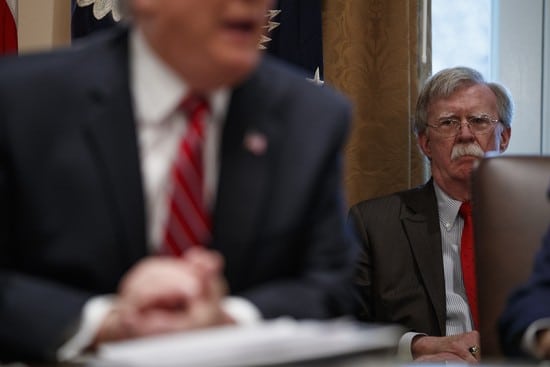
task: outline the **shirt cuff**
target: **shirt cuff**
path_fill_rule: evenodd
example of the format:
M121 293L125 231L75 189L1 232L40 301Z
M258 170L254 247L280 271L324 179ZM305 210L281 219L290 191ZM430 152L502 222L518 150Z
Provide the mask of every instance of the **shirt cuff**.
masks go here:
M66 361L74 359L82 355L82 353L92 342L102 322L113 306L114 300L114 296L100 296L92 298L86 303L83 309L81 321L76 333L57 351L57 358L61 361ZM223 300L222 309L240 325L250 325L260 322L262 319L260 312L253 304L244 298L236 297L227 297Z
M73 337L66 342L57 352L57 358L61 361L66 361L74 359L82 355L82 353L92 342L102 322L110 310L112 309L114 301L114 296L110 295L94 297L87 301L83 309L82 316L79 327Z
M405 361L413 361L412 348L412 342L414 338L419 335L427 336L427 334L420 333L414 332L406 332L400 339L398 345L398 359Z
M256 306L249 301L243 298L239 297L225 297L222 303L222 308L228 315L234 319L237 324L242 325L250 325L258 323L262 320L261 314Z
M539 354L537 347L536 334L540 331L546 329L550 329L550 318L544 318L536 321L531 324L526 330L522 338L521 342L521 346L524 351L530 355L540 359L541 359L545 356Z

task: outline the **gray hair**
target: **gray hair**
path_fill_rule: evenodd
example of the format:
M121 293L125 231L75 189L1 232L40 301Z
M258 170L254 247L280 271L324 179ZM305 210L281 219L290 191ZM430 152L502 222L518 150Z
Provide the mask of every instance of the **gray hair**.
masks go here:
M422 133L426 130L428 121L428 108L431 102L440 98L446 98L459 89L467 86L476 85L485 85L491 89L495 95L497 100L497 108L498 118L504 126L510 127L513 117L514 107L511 95L507 88L500 84L495 82L487 82L479 72L471 68L465 67L452 67L454 68L443 69L428 79L420 92L417 101L413 128L416 134Z

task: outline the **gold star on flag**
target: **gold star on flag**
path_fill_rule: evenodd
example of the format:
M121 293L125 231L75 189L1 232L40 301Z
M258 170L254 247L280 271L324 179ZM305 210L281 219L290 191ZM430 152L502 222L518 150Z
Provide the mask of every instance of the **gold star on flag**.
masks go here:
M315 71L314 76L313 78L307 78L307 79L316 85L321 86L325 83L324 82L320 77L320 70L318 66Z
M272 40L268 35L270 33L276 28L280 26L280 23L278 22L273 21L273 19L281 13L281 10L275 9L270 9L266 14L266 18L268 18L268 20L267 24L263 27L265 30L265 34L262 35L259 43L258 48L263 50L267 49L267 48L266 44Z

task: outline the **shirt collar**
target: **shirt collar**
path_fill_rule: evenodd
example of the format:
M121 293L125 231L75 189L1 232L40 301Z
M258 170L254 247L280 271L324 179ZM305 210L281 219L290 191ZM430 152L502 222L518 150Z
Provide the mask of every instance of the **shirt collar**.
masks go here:
M454 224L458 214L462 202L453 199L444 192L435 182L433 182L438 205L439 217L440 220L444 225L447 230L450 230Z
M131 88L137 122L146 124L159 123L167 118L172 114L189 91L189 85L183 80L167 65L160 59L147 43L141 31L137 28L133 28L130 34L130 58ZM220 88L206 97L209 101L211 108L211 113L215 121L219 121L223 119L229 103L230 92L228 88Z

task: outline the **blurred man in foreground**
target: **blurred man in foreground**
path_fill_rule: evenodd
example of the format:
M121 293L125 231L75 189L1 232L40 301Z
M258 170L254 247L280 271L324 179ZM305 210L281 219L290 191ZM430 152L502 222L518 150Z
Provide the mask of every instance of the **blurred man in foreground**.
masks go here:
M133 25L114 29L62 51L0 61L0 294L0 360L43 360L68 359L90 350L103 342L232 323L246 323L286 315L298 318L329 318L351 312L352 302L350 287L354 256L346 228L341 185L341 152L347 133L351 113L347 101L328 87L319 88L268 57L262 59L257 47L270 0L127 0Z

